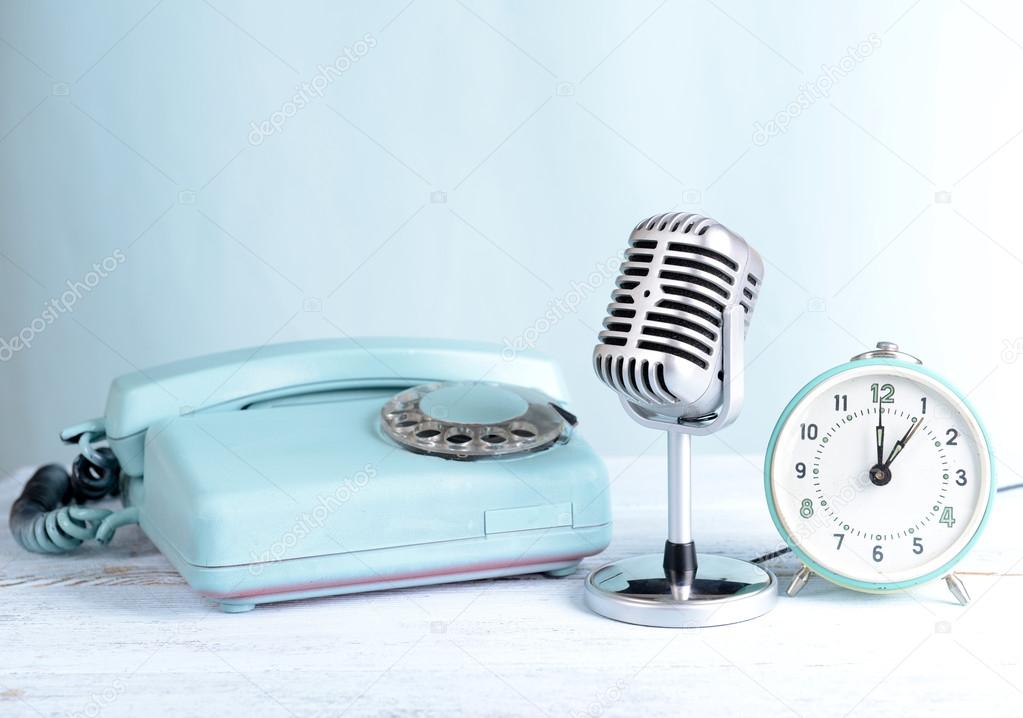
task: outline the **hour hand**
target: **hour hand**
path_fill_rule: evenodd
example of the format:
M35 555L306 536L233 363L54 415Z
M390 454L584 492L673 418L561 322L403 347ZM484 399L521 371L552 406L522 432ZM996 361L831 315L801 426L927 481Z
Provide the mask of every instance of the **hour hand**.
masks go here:
M884 464L885 467L890 467L895 458L899 455L909 441L924 421L920 420L913 423L901 439L898 440L893 447L892 450Z

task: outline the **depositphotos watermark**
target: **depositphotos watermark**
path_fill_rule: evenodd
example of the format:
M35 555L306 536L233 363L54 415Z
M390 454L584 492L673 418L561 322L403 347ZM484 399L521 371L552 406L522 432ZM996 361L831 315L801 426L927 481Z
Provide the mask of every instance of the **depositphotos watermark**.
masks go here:
M1014 363L1021 357L1023 357L1023 337L1019 337L1014 339L1003 339L1002 342L1003 347L1000 354L1002 361L1010 364Z
M617 704L622 698L627 685L623 679L619 679L612 685L595 697L583 711L571 711L569 715L573 718L601 718L606 712Z
M9 338L0 337L0 362L7 362L18 352L31 347L36 338L63 315L73 312L77 303L88 293L126 261L126 257L121 249L115 249L112 254L93 264L91 269L79 280L66 280L67 289L58 296L45 302L43 311L29 322L15 335Z
M252 563L249 568L251 575L260 575L266 564L280 560L303 539L324 526L330 516L366 486L377 474L375 466L367 463L361 470L340 482L332 493L318 496L316 505L311 511L303 513L285 533L265 550L259 553L251 553Z
M296 93L282 104L280 108L271 113L267 119L259 123L250 122L251 131L248 136L248 143L253 146L260 146L266 138L280 131L288 120L315 100L322 97L329 86L363 58L378 44L373 34L368 33L350 47L345 47L332 63L318 65L317 71L310 80L298 85Z
M535 347L540 337L547 333L567 316L574 313L590 294L602 287L606 281L617 275L622 259L616 255L597 264L593 271L582 282L573 280L568 291L550 302L544 314L517 336L503 338L504 347L501 352L502 359L509 361L514 359L519 353Z
M126 687L124 681L119 678L114 680L112 684L101 691L92 693L84 707L69 714L73 718L96 718L102 714L105 708L111 705L125 693Z
M753 144L759 147L765 146L773 138L786 132L794 120L818 101L829 97L832 89L844 79L861 63L871 56L881 47L882 41L878 33L871 33L867 38L847 48L847 53L835 65L823 64L819 75L812 81L800 85L798 94L785 108L765 123L755 122L752 137Z

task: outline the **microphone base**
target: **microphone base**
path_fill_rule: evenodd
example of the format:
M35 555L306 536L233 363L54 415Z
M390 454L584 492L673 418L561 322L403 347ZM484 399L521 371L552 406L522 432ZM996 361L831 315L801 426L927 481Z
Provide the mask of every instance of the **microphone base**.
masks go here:
M598 568L587 577L585 584L585 602L590 609L607 618L632 624L658 627L691 628L734 624L764 615L774 607L778 596L778 580L769 570L745 561L707 554L697 554L698 574L689 586L688 597L682 599L677 588L665 575L664 554L650 554L623 559Z

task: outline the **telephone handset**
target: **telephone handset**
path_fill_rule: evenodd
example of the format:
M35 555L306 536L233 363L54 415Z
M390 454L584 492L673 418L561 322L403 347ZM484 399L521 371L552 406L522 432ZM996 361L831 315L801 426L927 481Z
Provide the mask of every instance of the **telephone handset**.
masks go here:
M378 339L302 341L191 359L123 376L112 382L104 417L69 428L61 436L83 448L66 492L78 500L46 514L24 510L15 534L26 548L57 552L94 537L108 542L116 526L136 521L192 586L228 610L245 610L260 602L532 572L570 573L582 558L603 550L611 538L606 469L589 446L572 431L576 418L565 406L566 392L557 366L533 352L505 358L498 347L464 341ZM110 494L120 489L126 508L118 513L83 506L83 478L93 478L93 498L105 479ZM43 467L55 481L57 466Z
M361 389L397 390L424 383L479 379L533 387L560 401L566 394L557 366L536 355L521 355L508 362L491 346L474 342L375 338L356 340L313 340L238 350L192 358L121 376L112 382L103 419L78 425L61 432L65 441L77 440L84 432L103 433L120 462L122 471L133 476L140 475L144 453L143 435L150 426L166 419L206 411L226 411L244 409L270 401Z

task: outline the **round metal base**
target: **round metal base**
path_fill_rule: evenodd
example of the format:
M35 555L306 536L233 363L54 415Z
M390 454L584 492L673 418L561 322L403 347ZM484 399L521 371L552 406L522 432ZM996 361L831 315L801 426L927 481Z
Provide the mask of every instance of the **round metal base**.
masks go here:
M664 575L663 554L650 554L621 560L598 568L587 577L585 584L585 601L589 608L607 618L638 625L679 628L726 625L753 619L766 613L774 607L777 599L777 578L769 571L746 561L698 553L698 571L688 600L673 599L670 585Z

